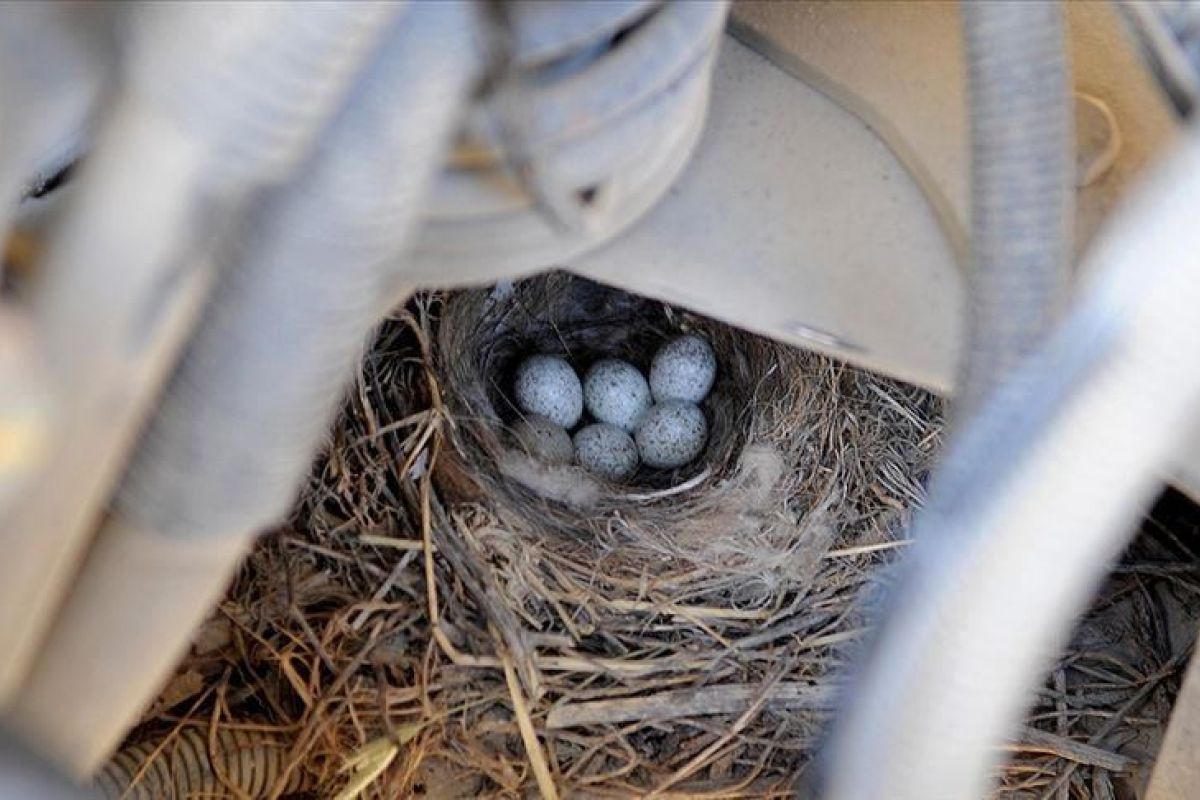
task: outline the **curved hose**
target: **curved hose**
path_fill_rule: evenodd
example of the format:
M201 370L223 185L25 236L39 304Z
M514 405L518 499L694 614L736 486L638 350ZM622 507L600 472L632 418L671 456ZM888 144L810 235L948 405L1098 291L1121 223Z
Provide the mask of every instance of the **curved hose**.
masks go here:
M285 514L310 465L376 318L426 189L433 180L478 70L474 4L421 2L408 8L375 52L368 72L355 85L293 181L264 196L240 221L239 235L216 253L221 269L208 306L140 440L111 514L94 539L87 562L49 632L10 715L34 741L79 775L88 773L110 750L185 649L189 633L219 596L253 534ZM89 666L82 678L77 666L83 659Z
M118 752L97 774L94 785L105 800L155 800L168 797L191 798L215 798L228 796L231 788L237 790L237 796L251 800L269 797L286 768L291 749L263 732L232 729L218 729L210 745L207 731L186 727L169 741L152 741L131 745ZM282 794L291 795L311 788L310 776L297 770L283 783Z
M423 284L444 285L446 272L453 272L456 283L479 282L570 261L576 255L615 237L657 202L682 171L700 136L706 115L714 63L728 6L727 2L662 3L639 0L559 4L516 2L508 19L512 63L507 75L468 119L463 139L473 146L461 149L435 188L408 273Z
M979 2L963 2L962 13L969 81L972 199L972 262L968 280L968 327L957 396L959 418L969 415L1014 366L1044 338L1056 316L1065 289L1072 250L1071 230L1075 166L1072 135L1073 100L1065 36L1064 8L1060 2Z
M476 73L478 59L473 49L474 7L449 3L411 6L319 145L315 159L286 190L273 195L245 221L244 238L218 256L226 265L203 320L144 435L116 504L122 515L170 536L243 535L275 522L290 506L341 398L341 392L379 314L379 300L390 281L424 193L433 180Z
M829 797L833 800L961 800L985 795L1000 743L1013 732L1032 693L1111 563L1134 532L1137 520L1160 486L1156 471L1174 453L1200 402L1200 326L1195 325L1195 309L1200 303L1200 226L1195 225L1195 209L1200 206L1200 136L1193 130L1184 148L1097 245L1089 273L1094 279L1060 329L1003 383L953 444L914 532L916 545L877 641L864 661L833 741Z

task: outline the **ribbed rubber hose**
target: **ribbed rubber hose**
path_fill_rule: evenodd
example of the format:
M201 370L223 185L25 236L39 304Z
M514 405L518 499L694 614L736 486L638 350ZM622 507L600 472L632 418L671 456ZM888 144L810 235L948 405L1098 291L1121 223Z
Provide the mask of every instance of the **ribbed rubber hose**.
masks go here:
M291 747L262 732L224 729L216 731L211 743L207 729L185 728L166 741L154 740L128 746L116 754L95 777L94 786L105 800L157 800L161 798L214 798L235 796L250 800L266 799L286 769ZM310 778L303 771L294 771L282 788L285 796L312 789Z
M295 182L276 194L245 224L243 241L221 259L228 263L210 303L209 310L142 441L119 498L118 509L132 524L173 536L241 536L274 522L288 509L325 432L371 328L421 201L438 169L480 60L473 36L475 6L464 2L413 4L320 145L314 161Z
M1200 405L1200 332L1194 309L1200 305L1200 225L1200 132L1192 131L1176 154L1109 227L1090 255L1089 280L1060 328L1000 386L952 444L914 529L915 544L877 637L848 688L832 746L828 800L969 800L987 795L1003 741L1014 734L1035 691L1110 566L1137 529L1137 521L1160 488L1159 468L1174 456Z
M1058 313L1065 292L1071 255L1075 159L1072 140L1073 106L1063 4L1055 0L1032 2L992 2L988 0L967 0L961 4L969 85L972 199L971 216L972 257L968 277L968 314L965 352L961 362L956 415L961 420L979 406L986 396L1046 335Z
M8 224L17 204L27 192L34 191L72 162L80 153L104 93L109 89L117 59L105 33L111 22L112 8L101 4L86 5L78 2L0 4L0 105L0 228L7 234Z

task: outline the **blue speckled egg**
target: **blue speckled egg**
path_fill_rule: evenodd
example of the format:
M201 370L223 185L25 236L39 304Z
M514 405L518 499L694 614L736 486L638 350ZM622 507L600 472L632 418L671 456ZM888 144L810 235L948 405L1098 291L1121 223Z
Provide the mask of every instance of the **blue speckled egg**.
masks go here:
M673 340L661 348L654 357L651 366L649 383L655 402L676 399L699 404L707 395L715 382L717 364L715 354L707 341L696 335L686 335Z
M574 436L575 453L579 464L592 473L605 479L617 481L626 479L633 475L638 465L638 453L636 445L628 433L619 427L608 423L594 423L583 428Z
M583 395L581 382L572 367L563 358L547 355L535 355L525 360L518 368L514 386L514 398L518 407L527 414L536 414L547 418L555 424L567 429L571 428L579 422L583 411Z
M646 380L637 368L627 362L616 359L604 359L594 364L586 373L583 384L585 407L596 420L615 425L631 433L652 403L650 389Z
M637 448L643 462L654 468L671 469L685 465L697 457L704 448L707 438L707 424L703 413L695 404L680 400L667 400L652 407L642 419L635 434Z

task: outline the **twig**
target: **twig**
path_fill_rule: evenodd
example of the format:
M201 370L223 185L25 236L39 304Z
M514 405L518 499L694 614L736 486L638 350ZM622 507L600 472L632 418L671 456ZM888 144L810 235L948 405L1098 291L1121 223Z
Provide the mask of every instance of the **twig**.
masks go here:
M506 655L501 659L505 678L510 694L521 737L540 791L544 800L557 800L558 794L549 768L537 737L517 675L509 657Z
M826 559L854 556L902 548L911 544L913 540L907 539L893 541L829 550L822 557Z
M1113 772L1124 773L1132 771L1139 763L1136 759L1116 753L1085 743L1036 729L1026 727L1021 734L1021 740L1004 745L1002 749L1016 753L1023 752L1040 753L1059 757L1075 763L1102 768Z
M802 709L821 709L830 707L833 693L830 688L800 683L778 683L763 695L763 688L758 685L725 685L660 692L650 696L581 702L557 706L547 715L546 728L551 730L592 725L617 724L634 721L651 722L696 716L738 713L753 705L762 694L762 702L773 708Z
M404 539L374 534L360 534L357 539L364 544L391 548L406 551L422 551L425 546L425 541L418 539ZM437 552L436 545L432 545L433 552Z
M740 734L743 729L756 717L766 703L771 690L785 671L782 667L760 688L758 696L734 723L728 731L677 770L662 783L647 795L647 800L661 797L662 793L678 782L686 778L702 767L722 748Z
M1118 727L1128 714L1143 702L1162 680L1173 674L1188 657L1192 649L1191 644L1181 650L1156 673L1148 677L1142 687L1093 735L1088 739L1088 744L1093 745L1099 744ZM1042 794L1041 800L1049 800L1057 794L1059 787L1068 783L1076 770L1078 762L1071 762L1046 792Z

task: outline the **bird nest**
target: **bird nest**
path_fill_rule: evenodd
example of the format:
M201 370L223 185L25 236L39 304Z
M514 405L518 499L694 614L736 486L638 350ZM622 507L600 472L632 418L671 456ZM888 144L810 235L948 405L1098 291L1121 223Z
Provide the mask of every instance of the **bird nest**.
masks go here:
M940 442L941 404L929 394L671 307L555 272L533 279L482 290L425 294L384 322L289 524L263 540L133 740L153 739L164 753L193 730L270 737L270 780L248 792L237 759L210 747L212 779L237 796L278 796L290 787L316 787L316 797L421 797L791 797L831 716L833 687L850 649L867 629L866 599L882 568L905 544L902 533ZM695 462L673 472L642 469L626 482L604 482L575 467L548 467L515 446L510 427L518 417L509 400L514 368L530 353L560 353L581 368L600 357L619 356L644 369L659 344L684 331L703 334L717 354L719 378L703 406L711 434ZM1057 796L1129 773L1140 760L1104 750L1108 737L1130 734L1135 712L1165 720L1175 673L1139 662L1162 616L1140 612L1117 635L1111 619L1101 617L1055 672L1003 777L1003 791L1013 796ZM1158 571L1119 575L1100 609L1122 609L1139 596L1126 582L1180 581L1157 546L1145 552ZM1089 693L1098 673L1107 677L1105 693ZM1169 649L1191 645L1180 633Z
M384 330L385 341L366 362L357 399L339 434L339 446L303 510L311 519L336 508L337 528L382 548L390 537L410 542L407 557L424 563L424 613L392 624L404 631L411 683L438 686L425 715L445 715L425 734L439 745L431 760L403 750L413 765L393 791L518 796L535 786L546 796L627 796L654 791L744 796L789 792L830 713L830 678L861 631L860 591L922 495L921 483L939 439L939 403L930 395L674 308L557 273L513 285L427 297ZM675 471L642 470L619 485L596 479L577 467L548 467L514 446L509 426L519 417L509 401L512 373L532 353L561 354L580 367L602 357L621 357L644 369L659 344L682 332L702 333L717 354L718 378L703 406L709 425L708 445L694 463ZM431 776L453 773L449 785Z

